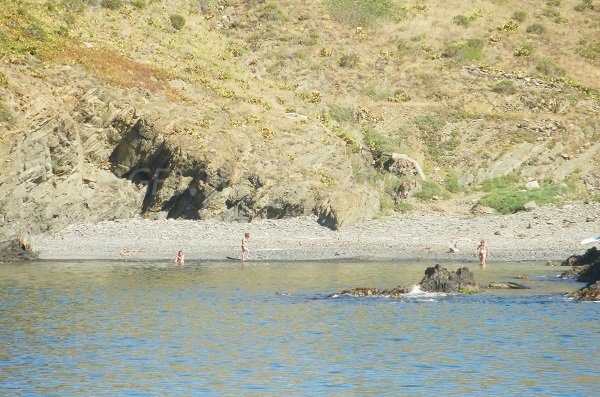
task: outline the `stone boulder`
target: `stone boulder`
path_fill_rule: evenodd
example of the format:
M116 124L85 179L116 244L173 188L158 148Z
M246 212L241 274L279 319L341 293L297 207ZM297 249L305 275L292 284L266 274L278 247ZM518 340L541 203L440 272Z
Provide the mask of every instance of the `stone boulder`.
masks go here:
M370 219L380 210L380 195L375 191L360 186L356 186L352 189L340 190L333 193L314 210L318 218L318 223L333 230L337 230L347 225Z
M422 291L430 292L454 293L479 291L479 285L475 282L473 274L467 267L460 268L455 272L451 272L437 264L436 266L427 268L425 272L425 276L418 285ZM340 293L333 293L328 296L333 297L340 295L356 297L360 297L373 296L382 297L401 298L412 291L414 286L403 287L399 286L381 291L376 288L368 288L362 287L345 290Z
M434 292L453 293L478 290L479 286L475 281L473 273L466 267L457 269L456 272L451 272L438 264L436 266L427 268L425 272L425 276L419 284L422 290L428 292Z
M595 283L588 284L587 286L576 291L569 295L579 301L600 301L600 281L596 281Z
M561 263L561 266L580 266L589 265L600 259L600 251L596 247L592 247L586 251L583 255L573 255L571 256Z
M0 263L19 261L26 260L31 260L36 259L37 255L30 245L19 238L13 238L8 240L0 241Z
M583 267L579 273L579 274L576 280L580 282L593 283L600 281L600 258L596 260L590 265Z
M576 281L588 283L586 286L570 294L574 299L582 301L600 301L600 253L595 246L586 251L585 255L577 256L571 256L564 263L571 264L573 267L570 272L564 272L560 277L576 278Z

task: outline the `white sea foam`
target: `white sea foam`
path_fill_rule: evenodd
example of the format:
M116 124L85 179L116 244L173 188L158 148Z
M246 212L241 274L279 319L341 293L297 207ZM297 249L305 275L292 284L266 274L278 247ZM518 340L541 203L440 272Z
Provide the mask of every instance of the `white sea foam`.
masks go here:
M408 292L405 296L409 298L433 298L437 297L446 296L446 293L433 292L429 292L423 291L419 285L413 285L409 293Z

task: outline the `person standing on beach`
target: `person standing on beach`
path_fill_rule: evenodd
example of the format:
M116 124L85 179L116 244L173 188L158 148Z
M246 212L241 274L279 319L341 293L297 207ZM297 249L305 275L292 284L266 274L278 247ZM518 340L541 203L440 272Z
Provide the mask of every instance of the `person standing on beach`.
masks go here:
M249 250L248 241L250 238L250 234L251 233L247 232L244 235L244 237L241 242L242 257L242 261L247 261L249 257Z
M183 266L184 264L184 254L182 250L179 250L175 258L175 263L179 266Z
M487 255L489 254L489 249L486 242L482 239L479 244L476 251L479 256L480 266L485 268Z

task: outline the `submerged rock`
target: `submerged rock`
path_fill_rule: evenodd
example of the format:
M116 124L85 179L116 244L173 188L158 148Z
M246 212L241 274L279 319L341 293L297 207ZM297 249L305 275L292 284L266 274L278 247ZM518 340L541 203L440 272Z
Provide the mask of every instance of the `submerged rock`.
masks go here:
M411 292L412 288L413 287L404 287L398 286L396 287L391 289L387 289L383 291L382 291L380 295L386 297L398 298Z
M493 289L529 289L530 287L523 284L518 283L514 282L493 282L489 283L488 288Z
M356 288L342 291L339 295L351 296L356 297L372 296L376 296L380 295L380 291L376 288L358 287L360 288ZM337 294L333 294L329 296L332 296Z

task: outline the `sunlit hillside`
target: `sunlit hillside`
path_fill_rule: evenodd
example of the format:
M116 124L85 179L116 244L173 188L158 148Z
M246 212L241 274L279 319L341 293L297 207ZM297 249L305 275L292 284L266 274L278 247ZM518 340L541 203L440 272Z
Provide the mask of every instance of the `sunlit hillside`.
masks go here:
M592 0L508 1L498 0L449 1L339 0L270 1L130 0L17 0L0 4L0 154L8 160L0 165L1 217L8 221L60 226L72 221L135 216L243 220L317 214L323 224L334 227L373 217L414 210L469 211L477 203L503 213L517 211L528 200L539 204L600 199L600 2Z

